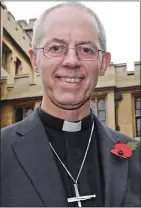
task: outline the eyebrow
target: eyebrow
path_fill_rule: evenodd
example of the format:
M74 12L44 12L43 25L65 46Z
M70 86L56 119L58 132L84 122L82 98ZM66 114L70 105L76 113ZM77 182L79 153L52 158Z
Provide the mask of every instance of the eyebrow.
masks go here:
M68 44L64 39L54 38L50 40L49 39L48 43L51 42L60 42L66 44ZM96 45L91 41L80 41L80 42L76 44L76 46L81 45L90 44L94 46Z
M59 42L67 44L67 42L63 39L54 38L50 40L49 39L48 43L51 42Z
M77 44L78 45L83 45L88 44L93 45L95 44L91 41L82 41Z

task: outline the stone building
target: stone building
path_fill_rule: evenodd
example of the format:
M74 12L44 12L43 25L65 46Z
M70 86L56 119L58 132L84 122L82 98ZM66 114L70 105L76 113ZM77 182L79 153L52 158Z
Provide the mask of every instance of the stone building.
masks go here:
M31 113L36 107L40 105L42 98L40 78L39 74L33 73L27 51L31 47L32 29L36 19L31 19L28 24L25 20L16 21L12 14L7 9L5 5L1 2L1 14L2 18L1 27L1 94L1 128L15 123L23 119ZM94 93L93 94L91 106L95 113L100 119L104 123L110 127L119 131L127 135L135 138L141 136L140 126L141 116L140 109L140 62L134 62L134 70L128 71L126 63L118 64L111 63L107 71L104 76L100 76L98 84Z

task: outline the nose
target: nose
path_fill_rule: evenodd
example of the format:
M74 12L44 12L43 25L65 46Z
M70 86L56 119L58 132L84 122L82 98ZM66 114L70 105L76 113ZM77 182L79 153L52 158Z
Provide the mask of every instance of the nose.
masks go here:
M79 58L76 53L75 48L69 48L67 54L66 54L62 63L63 66L66 67L72 68L76 68L80 67L80 62Z

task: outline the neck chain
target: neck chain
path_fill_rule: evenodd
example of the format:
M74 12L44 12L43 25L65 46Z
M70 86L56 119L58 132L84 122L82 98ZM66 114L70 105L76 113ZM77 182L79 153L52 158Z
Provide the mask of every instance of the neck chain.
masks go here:
M62 165L72 180L73 180L74 184L75 191L76 195L76 197L68 199L68 202L75 202L77 201L80 208L81 206L81 200L85 200L90 198L90 197L91 196L91 198L94 197L95 197L95 194L93 195L87 196L82 197L80 196L78 191L78 187L77 183L83 167L86 159L87 155L90 145L90 144L92 137L94 126L94 122L93 122L90 135L88 143L84 156L83 160L78 173L76 180L74 178L69 171L62 161L57 153L50 142L49 143L50 146L52 150Z

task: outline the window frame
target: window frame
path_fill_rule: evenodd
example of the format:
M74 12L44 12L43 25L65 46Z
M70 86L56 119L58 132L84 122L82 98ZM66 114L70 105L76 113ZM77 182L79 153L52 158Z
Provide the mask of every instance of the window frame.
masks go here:
M141 112L140 114L140 115L136 115L136 110L139 110L140 110L140 113L141 111L141 100L140 96L135 96L134 99L134 120L135 128L135 132L134 130L135 137L140 137L141 135L141 130L140 128L140 132L138 136L137 125L137 120L140 119L141 120ZM140 99L140 108L138 109L136 107L136 100L139 99Z
M17 57L16 56L15 67L15 76L16 76L20 75L20 71L22 68L22 64L21 60Z
M10 59L12 55L12 51L7 44L3 41L2 44L2 61L1 59L2 63L2 66L4 69L5 70L9 73L10 67L9 68L10 63Z
M96 116L100 119L99 116L99 112L105 112L105 120L101 120L103 121L99 120L103 123L107 124L107 119L106 104L106 96L95 96L97 97L92 97L91 101L93 102L95 107L94 111L93 111ZM105 110L99 110L98 107L98 103L100 100L104 100L105 106Z
M33 102L34 103L21 104L17 104L13 106L13 124L19 121L16 121L16 109L21 108L23 109L23 119L21 121L26 118L26 109L32 109L34 112L35 107L35 103Z

